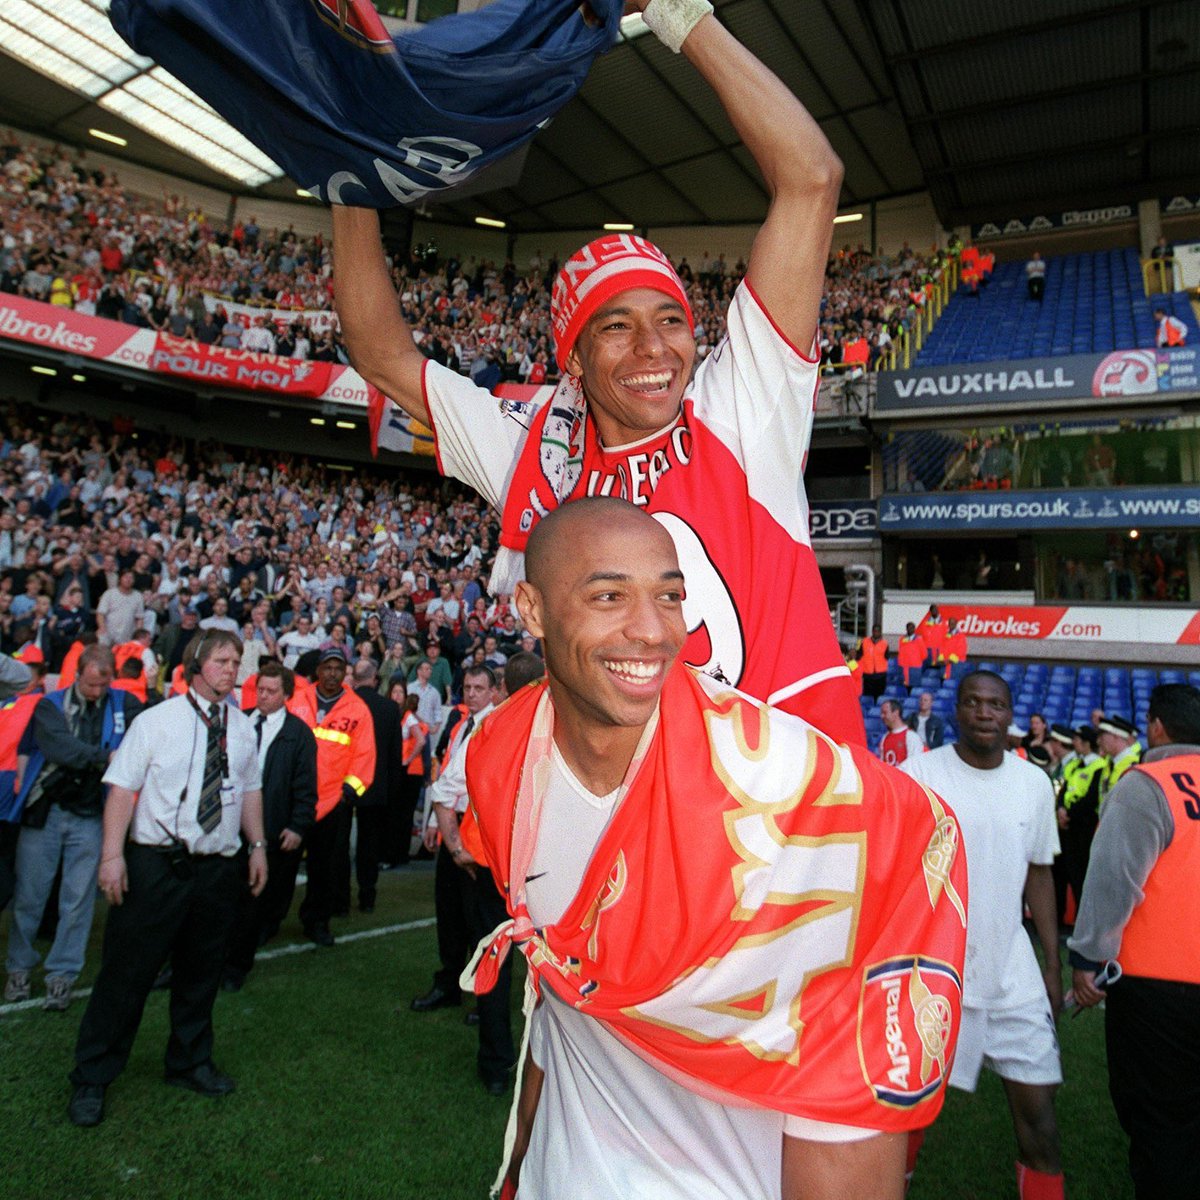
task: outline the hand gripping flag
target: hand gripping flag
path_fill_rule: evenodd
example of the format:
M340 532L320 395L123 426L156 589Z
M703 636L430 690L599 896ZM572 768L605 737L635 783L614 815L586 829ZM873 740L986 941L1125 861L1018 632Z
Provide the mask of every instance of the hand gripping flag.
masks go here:
M154 59L192 89L314 196L324 202L382 208L419 202L423 197L456 186L527 142L579 89L594 57L615 43L622 0L589 0L600 24L590 26L579 12L579 0L501 0L473 13L449 15L413 31L391 36L368 0L113 0L109 13L114 27L136 52Z

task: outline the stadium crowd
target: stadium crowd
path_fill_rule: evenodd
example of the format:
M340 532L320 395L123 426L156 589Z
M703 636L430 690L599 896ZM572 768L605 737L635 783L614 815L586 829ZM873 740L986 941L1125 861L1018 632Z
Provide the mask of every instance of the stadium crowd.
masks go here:
M261 227L251 214L229 226L169 193L154 201L123 188L116 175L89 162L85 152L26 144L11 130L0 142L0 290L130 324L229 348L328 362L348 362L335 322L329 239ZM537 249L524 265L444 256L431 244L414 249L407 261L390 263L404 315L425 354L490 386L502 380L540 384L558 378L550 334L550 287L560 264ZM924 258L906 244L894 257L845 246L828 260L819 343L823 367L855 374L873 368L917 315L945 264L943 251ZM677 264L694 311L698 357L703 358L723 337L727 305L747 265L707 251L694 265L684 256Z

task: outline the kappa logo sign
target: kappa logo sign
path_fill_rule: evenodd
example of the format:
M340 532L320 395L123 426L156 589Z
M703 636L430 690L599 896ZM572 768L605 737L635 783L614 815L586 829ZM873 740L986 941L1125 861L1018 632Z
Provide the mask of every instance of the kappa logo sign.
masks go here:
M863 1077L881 1104L909 1109L938 1092L948 1077L961 1017L961 980L957 971L946 962L918 956L903 956L868 966L864 971L859 1007L858 1044Z

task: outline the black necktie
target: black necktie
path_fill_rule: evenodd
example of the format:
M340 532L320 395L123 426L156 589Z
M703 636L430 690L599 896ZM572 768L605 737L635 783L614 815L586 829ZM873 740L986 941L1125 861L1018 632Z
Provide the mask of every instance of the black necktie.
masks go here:
M261 749L263 728L266 719L265 715L260 713L257 717L255 726L256 748Z
M466 740L470 735L473 729L475 717L472 713L468 718L464 727L460 743Z
M204 833L211 833L219 826L221 811L221 790L223 778L222 765L220 705L210 704L208 717L206 721L207 737L204 776L197 812L197 821Z

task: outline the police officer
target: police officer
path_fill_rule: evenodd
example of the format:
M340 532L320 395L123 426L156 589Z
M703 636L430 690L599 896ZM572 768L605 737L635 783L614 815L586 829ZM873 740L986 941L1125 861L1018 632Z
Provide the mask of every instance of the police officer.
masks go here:
M1141 764L1129 769L1109 794L1094 841L1075 933L1069 941L1075 997L1083 1007L1098 1004L1105 994L1095 983L1101 965L1116 959L1124 972L1108 989L1105 1017L1110 1091L1120 1124L1130 1138L1130 1169L1138 1200L1193 1200L1200 1192L1200 940L1194 933L1200 926L1200 719L1200 689L1183 684L1163 684L1152 691L1147 723L1149 750Z
M69 1116L75 1125L96 1125L103 1119L105 1091L127 1063L146 999L163 961L172 959L171 1032L166 1051L166 1082L213 1098L234 1091L235 1082L212 1063L212 1011L247 868L239 837L243 832L249 843L249 884L255 895L263 889L267 873L258 758L251 719L227 702L241 658L240 639L224 630L210 630L196 638L185 664L191 681L187 692L140 714L103 777L110 789L104 813L99 885L111 905L105 934L102 963L77 1039Z

